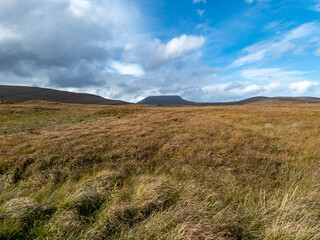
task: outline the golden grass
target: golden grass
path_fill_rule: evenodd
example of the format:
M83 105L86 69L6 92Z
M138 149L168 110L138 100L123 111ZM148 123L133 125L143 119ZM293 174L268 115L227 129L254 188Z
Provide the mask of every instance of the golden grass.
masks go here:
M0 239L198 239L320 239L320 104L298 105L198 107L105 106L60 104L34 101L26 104L0 104Z

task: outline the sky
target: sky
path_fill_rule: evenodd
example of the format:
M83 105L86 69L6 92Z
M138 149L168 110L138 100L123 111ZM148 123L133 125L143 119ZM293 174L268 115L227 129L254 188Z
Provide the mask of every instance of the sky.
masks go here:
M255 96L311 96L320 97L320 0L169 0L6 0L0 0L0 84L45 87L71 91L92 93L108 98L136 102L150 95L179 95L188 100L202 102L234 101Z

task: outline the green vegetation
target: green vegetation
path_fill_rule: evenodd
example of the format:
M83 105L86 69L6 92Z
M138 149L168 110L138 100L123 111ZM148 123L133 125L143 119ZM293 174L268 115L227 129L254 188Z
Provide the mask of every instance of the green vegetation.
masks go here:
M249 239L288 240L320 239L320 147L320 104L305 105L200 107L103 106L60 104L35 101L21 104L0 104L0 239L145 239Z

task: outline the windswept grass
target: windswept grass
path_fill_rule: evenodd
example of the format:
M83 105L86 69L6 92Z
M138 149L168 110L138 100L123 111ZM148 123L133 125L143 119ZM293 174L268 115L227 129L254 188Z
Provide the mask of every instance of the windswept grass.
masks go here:
M246 239L289 240L320 239L320 105L242 106L210 107L157 107L133 106L106 106L59 104L35 101L22 104L1 104L0 110L0 239L122 239Z

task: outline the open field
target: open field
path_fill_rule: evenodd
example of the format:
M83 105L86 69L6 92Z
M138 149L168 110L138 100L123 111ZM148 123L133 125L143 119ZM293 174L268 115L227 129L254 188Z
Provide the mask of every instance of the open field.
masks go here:
M20 104L0 104L0 239L182 239L282 239L287 240L320 239L320 104L301 104L263 106L186 107L109 106L60 104L34 101Z

